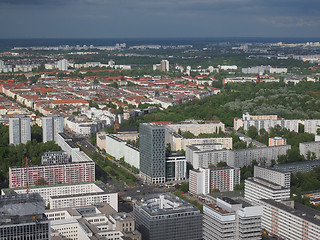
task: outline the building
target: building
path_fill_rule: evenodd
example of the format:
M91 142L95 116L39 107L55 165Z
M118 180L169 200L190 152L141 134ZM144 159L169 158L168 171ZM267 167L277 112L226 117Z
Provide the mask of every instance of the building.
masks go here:
M63 133L63 117L55 116L48 116L46 117L42 117L42 122L43 138L43 142L52 141L57 141L58 133Z
M169 61L167 60L161 60L160 65L160 71L164 72L168 72L169 70Z
M299 203L296 203L290 200L278 202L274 200L270 199L264 199L259 202L263 205L262 228L264 229L272 236L282 239L298 240L305 239L319 239L320 233L320 212L316 210L306 206Z
M263 212L262 206L253 206L243 199L233 199L225 197L221 199L217 198L216 201L209 204L204 204L203 209L203 240L210 240L214 239L218 240L229 239L238 239L236 240L249 239L256 240L261 239L261 235L262 231L261 226L261 219Z
M166 178L166 174L165 173L166 169L165 162L165 128L159 125L150 123L141 123L140 126L139 140L140 142L140 172L143 178L147 181L153 183L164 183Z
M71 183L90 182L95 181L95 163L92 161L88 162L83 162L52 165L29 166L28 169L25 167L9 167L9 188L13 188L26 187L27 181L27 174L28 176L28 182L29 186L43 185L45 184L50 185L54 185L60 183Z
M42 165L50 165L59 164L70 163L71 161L71 159L69 155L65 152L61 151L56 151L58 152L46 152L42 155L41 159L42 163Z
M75 143L72 138L71 138L67 135L64 133L58 133L57 140L56 144L57 143L60 146L63 151L67 152L70 157L71 155L72 161L76 158L75 156L76 152L79 152L80 150L79 146L75 144Z
M185 121L180 124L168 124L167 126L174 130L176 132L190 132L196 136L197 136L202 133L205 134L220 133L225 132L225 124L220 121L204 121L206 122L195 120L188 120L186 121Z
M193 205L171 194L167 193L163 195L159 194L146 196L145 198L135 202L133 210L133 216L136 221L137 230L141 232L143 240L161 240L165 239L170 240L198 240L202 239L202 216L199 210Z
M47 210L45 213L50 222L52 231L51 237L60 237L56 239L83 240L97 239L120 240L125 240L129 239L134 240L141 240L141 234L135 229L135 222L132 216L129 214L116 211L106 203L97 204L83 207L66 208Z
M320 129L320 119L308 119L304 121L304 132L311 133L311 134L315 134L315 135L317 134L317 130Z
M69 64L68 60L64 59L60 60L57 62L57 68L61 71L66 71L68 70L68 66Z
M310 157L312 157L316 159L320 159L320 141L315 141L313 142L307 142L299 143L299 148L301 156L302 155L308 160L310 160Z
M193 194L201 195L202 194L209 194L211 191L216 189L222 192L225 191L233 191L236 185L240 184L240 168L224 167L219 168L206 169L200 168L197 170L190 170L189 175L189 191Z
M268 181L260 178L254 178L249 178L245 180L245 189L244 193L245 195L245 199L255 205L259 205L261 199L272 199L276 201L278 201L290 199L290 188L286 188L282 186Z
M286 188L290 188L291 176L290 172L285 172L269 168L265 167L258 166L254 166L254 177L263 179L281 186Z
M269 146L279 146L286 145L286 141L287 142L285 138L279 137L275 137L273 138L269 138Z
M50 209L85 206L104 202L108 203L112 208L118 211L118 194L113 192L106 188L106 185L98 181L96 182L72 183L68 184L46 185L30 187L29 190L30 193L39 193L43 199L47 207L48 205ZM26 194L26 188L22 188L14 188L2 189L1 192L2 195L15 194Z
M19 116L17 117L9 118L9 144L18 145L21 143L26 144L28 140L29 142L31 139L31 131L30 118L28 117L23 116Z
M173 153L170 155L166 156L166 181L172 181L181 180L185 180L187 177L187 165L186 160L184 155L180 153Z
M44 214L45 208L44 203L42 199L38 194L34 193L26 194L19 195L15 194L3 196L0 196L0 239L9 239L22 240L26 239L39 240L47 240L51 239L50 234L51 232L50 227L50 223Z
M264 147L260 147L244 149L234 150L209 150L203 151L199 150L199 148L191 146L187 146L186 153L186 160L192 164L194 168L207 168L211 165L216 165L220 162L226 162L228 166L235 167L241 167L251 165L254 160L263 165L271 166L271 160L277 160L280 155L285 155L288 149L292 149L290 145L283 145L285 146Z
M283 164L278 164L274 166L274 169L282 171L290 172L291 173L304 172L308 172L312 170L312 169L316 167L320 167L320 160L312 160L314 161L309 161L295 162Z

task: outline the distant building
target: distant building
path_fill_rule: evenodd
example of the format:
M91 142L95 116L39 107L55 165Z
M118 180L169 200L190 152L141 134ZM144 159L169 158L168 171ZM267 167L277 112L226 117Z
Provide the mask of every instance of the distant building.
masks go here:
M42 117L42 122L43 138L43 142L52 141L57 141L58 133L63 133L63 117L55 116L48 116L46 117Z
M68 60L64 59L60 60L57 62L57 68L61 71L66 71L68 70L68 66L69 64Z
M202 239L202 215L198 209L193 205L171 194L167 193L163 195L161 194L145 196L143 200L135 202L133 210L133 215L136 221L137 229L141 232L143 240L161 240L165 239L170 240L198 240Z
M165 169L165 128L159 125L150 123L141 123L140 126L139 140L140 142L140 172L144 179L149 182L154 183L164 183L166 178Z
M258 166L254 166L254 177L260 178L279 185L286 188L290 188L291 179L291 175L290 172L286 171L286 172L273 169L265 167Z
M15 194L0 196L0 239L13 239L17 240L34 239L38 239L47 240L51 239L50 233L51 233L50 227L50 223L44 214L45 206L43 201L39 194L33 193L29 193L28 195L26 194L19 195Z
M162 60L160 63L160 71L164 72L168 72L169 70L169 61L167 60Z
M274 169L282 171L286 171L291 173L304 172L308 172L312 170L312 169L316 167L320 167L320 160L315 160L313 161L309 161L295 162L283 164L278 164L274 166Z
M275 138L269 138L269 146L279 146L286 145L286 141L287 142L285 138L277 137L273 137Z
M264 199L259 202L263 205L262 228L265 229L270 236L275 237L282 239L298 240L305 239L319 239L320 227L320 212L316 210L306 206L299 203L296 203L290 200L278 202L274 200L270 199Z
M221 168L205 169L201 168L198 170L190 170L189 177L189 191L193 194L197 194L197 195L210 193L212 190L216 189L222 192L225 191L233 191L236 185L240 184L240 168L222 167Z
M29 142L31 139L31 132L30 117L20 116L18 117L9 118L9 144L18 145L21 143L26 144L28 140Z
M243 199L233 199L225 197L222 199L217 198L215 202L208 204L204 204L203 209L203 240L210 240L214 239L218 240L231 239L235 239L239 240L246 239L258 240L261 239L262 230L261 225L261 218L263 214L263 210L262 206L253 206Z

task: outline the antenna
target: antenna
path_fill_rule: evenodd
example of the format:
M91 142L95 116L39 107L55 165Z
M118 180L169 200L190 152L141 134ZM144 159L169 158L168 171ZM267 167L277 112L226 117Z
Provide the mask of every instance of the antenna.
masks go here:
M26 192L28 197L29 191L29 181L28 166L28 159L26 156Z

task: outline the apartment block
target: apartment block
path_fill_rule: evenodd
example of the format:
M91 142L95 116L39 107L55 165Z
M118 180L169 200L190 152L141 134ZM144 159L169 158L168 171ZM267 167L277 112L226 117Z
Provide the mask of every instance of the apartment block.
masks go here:
M269 138L269 146L279 146L286 145L286 141L287 142L285 138L279 137L275 137L273 138Z
M54 185L60 183L71 183L90 182L95 181L95 163L92 161L88 162L84 162L64 164L52 165L29 166L28 169L25 167L9 167L9 188L14 188L25 187L28 179L29 187L39 185L41 181L45 181L46 185Z
M23 116L19 116L17 117L9 118L9 144L18 145L21 143L26 144L28 140L29 142L31 139L31 131L30 118L28 117Z
M225 132L225 124L220 121L206 121L206 122L194 120L188 120L190 121L185 121L180 124L168 124L167 126L174 130L174 131L178 133L179 131L184 132L190 132L196 136L197 136L202 133L207 134L217 133L221 132Z
M70 163L71 161L71 159L69 155L65 152L61 151L56 151L58 152L46 152L42 155L41 159L42 165L48 165L59 164Z
M307 142L299 143L299 148L301 156L302 154L306 159L307 157L307 155L313 153L315 154L316 159L320 159L320 141L316 141L312 142Z
M206 169L199 168L198 170L190 170L189 176L189 191L193 194L197 194L197 195L210 193L212 190L217 189L222 192L225 191L233 191L235 186L240 183L240 168L224 167L220 168Z
M282 164L278 164L274 166L274 169L278 170L292 173L303 172L308 172L312 170L312 169L316 167L320 167L320 160L315 160L311 161L307 161L297 162Z
M57 138L57 139L56 143L60 146L63 151L67 152L70 157L71 155L71 159L73 160L77 157L75 157L76 152L79 152L80 150L79 146L74 142L73 143L73 139L64 133L58 133Z
M308 120L304 120L304 132L314 134L316 135L317 134L317 130L320 129L320 119L306 119Z
M225 197L221 199L217 197L216 201L209 204L204 204L203 209L203 240L210 240L214 239L218 240L229 239L238 239L236 240L249 239L256 240L261 239L261 234L262 230L261 225L261 219L263 212L262 206L253 206L249 203L243 199L233 199Z
M278 201L290 199L290 188L286 188L280 185L258 178L249 178L245 180L245 189L244 193L245 195L245 199L255 205L259 205L261 199L272 199L276 201Z
M271 160L277 160L280 155L285 155L288 149L292 149L290 145L283 145L285 146L264 147L250 148L246 149L234 150L220 150L202 151L197 148L191 147L193 146L188 146L186 152L186 157L187 161L191 163L194 168L208 168L210 164L216 165L220 162L226 162L228 166L235 167L241 167L251 165L254 160L264 165L271 166Z
M63 117L57 116L48 116L46 117L42 117L42 122L43 138L43 142L52 141L57 141L58 133L63 133Z
M263 207L262 228L266 230L270 235L282 239L298 240L305 239L319 239L320 233L320 212L316 210L301 204L300 203L296 203L290 200L278 202L274 200L270 199L264 199L260 201L260 202Z
M290 172L285 172L269 168L268 167L254 166L254 177L263 179L281 186L286 188L290 188L291 175Z
M202 239L202 215L198 209L193 205L171 194L168 193L164 194L158 194L146 196L140 201L135 202L133 210L133 216L136 221L137 230L141 232L143 240L150 240L148 239L157 240L169 239L182 240L198 240Z

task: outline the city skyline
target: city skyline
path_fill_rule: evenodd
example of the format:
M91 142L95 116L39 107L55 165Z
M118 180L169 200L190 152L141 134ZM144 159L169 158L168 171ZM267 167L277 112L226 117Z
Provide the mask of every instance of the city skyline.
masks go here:
M320 3L314 0L276 1L231 0L225 1L217 0L211 1L207 0L195 1L191 0L185 1L178 0L170 1L148 1L144 0L128 1L95 0L63 1L48 0L44 1L36 0L29 1L15 0L0 0L0 20L3 33L0 37L1 39L8 38L119 38L178 37L182 38L189 37L319 37L320 19L319 15Z

